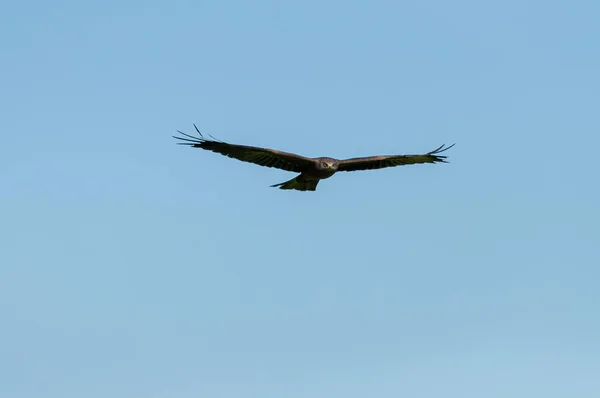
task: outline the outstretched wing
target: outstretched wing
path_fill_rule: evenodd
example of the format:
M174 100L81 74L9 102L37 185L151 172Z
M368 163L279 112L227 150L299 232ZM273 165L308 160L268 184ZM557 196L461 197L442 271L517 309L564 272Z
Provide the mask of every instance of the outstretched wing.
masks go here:
M439 162L446 163L446 156L439 155L439 153L443 152L454 146L454 143L451 146L444 148L445 145L425 154L417 155L400 155L378 156L356 158L341 160L338 166L338 171L348 171L371 170L404 165L430 163L435 163Z
M194 124L199 137L195 137L177 130L183 137L172 136L184 142L177 143L181 145L186 145L211 151L242 161L256 164L261 166L277 168L288 171L301 172L314 163L312 159L298 155L272 149L240 145L231 144L214 139L210 140L205 138Z

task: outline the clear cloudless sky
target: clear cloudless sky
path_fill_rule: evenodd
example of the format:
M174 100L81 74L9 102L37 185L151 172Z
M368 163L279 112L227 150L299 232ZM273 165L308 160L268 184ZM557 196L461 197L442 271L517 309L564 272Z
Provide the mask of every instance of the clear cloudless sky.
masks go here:
M2 398L375 397L578 397L600 397L600 209L598 150L600 143L600 3L596 1L472 1L142 1L6 0L0 7L0 392ZM203 131L230 142L275 148L308 156L352 157L366 155L427 152L444 143L457 145L447 152L449 163L340 174L320 183L316 192L281 191L268 186L292 178L292 173L244 163L208 152L175 145L175 130L193 132L193 122Z

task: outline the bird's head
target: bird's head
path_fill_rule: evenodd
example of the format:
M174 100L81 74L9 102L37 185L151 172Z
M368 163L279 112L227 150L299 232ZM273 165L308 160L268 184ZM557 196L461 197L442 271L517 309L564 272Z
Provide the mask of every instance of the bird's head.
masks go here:
M325 169L336 170L338 165L335 159L325 158L319 162L322 169Z

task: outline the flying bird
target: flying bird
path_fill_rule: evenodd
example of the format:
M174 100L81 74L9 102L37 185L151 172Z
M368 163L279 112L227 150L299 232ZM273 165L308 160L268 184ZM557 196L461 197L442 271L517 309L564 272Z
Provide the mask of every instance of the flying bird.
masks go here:
M445 162L446 156L438 155L456 145L454 144L447 147L443 145L432 151L424 154L410 155L391 155L362 157L340 160L328 157L311 158L273 149L242 145L231 144L218 140L211 136L212 139L206 139L194 124L198 137L187 134L177 130L183 137L173 136L173 138L183 141L178 144L211 151L242 161L256 164L262 166L276 168L300 174L290 180L270 186L286 190L315 191L320 180L326 179L338 172L343 171L347 172L365 170L371 170L404 165Z

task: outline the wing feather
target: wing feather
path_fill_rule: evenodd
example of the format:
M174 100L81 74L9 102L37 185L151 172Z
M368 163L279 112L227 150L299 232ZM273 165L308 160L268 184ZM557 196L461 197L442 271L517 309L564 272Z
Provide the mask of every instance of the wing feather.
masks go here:
M199 148L221 154L228 157L266 167L276 168L288 171L301 172L314 164L314 160L295 154L272 149L241 145L231 144L215 139L209 140L205 138L194 124L195 129L199 136L197 137L178 131L183 137L173 136L173 138L180 140L179 145L188 145L195 148Z
M371 170L404 165L431 163L447 163L445 159L448 157L439 154L453 147L455 143L447 147L443 145L428 153L415 155L397 155L377 156L354 158L341 160L338 166L338 171L348 171Z

